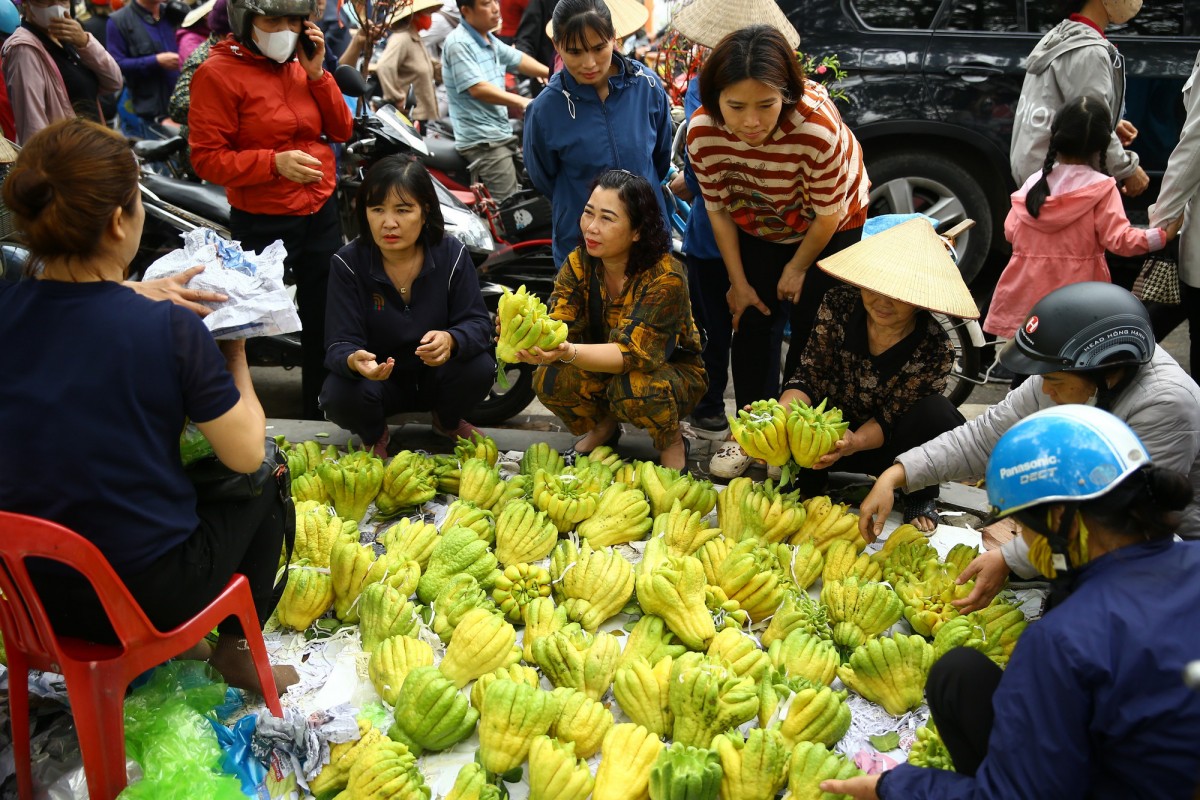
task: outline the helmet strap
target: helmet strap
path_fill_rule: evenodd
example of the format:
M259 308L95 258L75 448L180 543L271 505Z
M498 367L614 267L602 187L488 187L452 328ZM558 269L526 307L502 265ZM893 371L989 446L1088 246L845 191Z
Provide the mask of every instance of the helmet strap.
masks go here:
M1047 511L1045 535L1051 551L1056 574L1051 580L1050 595L1045 604L1044 611L1048 611L1065 600L1073 590L1077 576L1077 563L1071 558L1070 534L1072 523L1075 519L1079 519L1079 547L1086 553L1086 530L1081 516L1079 516L1077 503L1065 503L1057 528L1052 523L1049 508Z

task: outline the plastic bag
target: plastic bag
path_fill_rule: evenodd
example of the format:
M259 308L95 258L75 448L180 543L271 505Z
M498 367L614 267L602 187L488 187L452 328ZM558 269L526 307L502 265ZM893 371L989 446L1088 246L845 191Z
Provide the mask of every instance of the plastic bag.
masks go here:
M195 424L189 421L185 426L180 436L180 451L182 463L185 467L204 458L215 455L211 444Z
M144 779L129 786L119 796L126 799L183 800L200 797L216 800L245 800L238 779L221 772L221 764L225 754L206 715L225 701L226 685L215 681L209 667L201 662L175 660L157 669L147 683L136 689L125 702L126 754L141 765Z

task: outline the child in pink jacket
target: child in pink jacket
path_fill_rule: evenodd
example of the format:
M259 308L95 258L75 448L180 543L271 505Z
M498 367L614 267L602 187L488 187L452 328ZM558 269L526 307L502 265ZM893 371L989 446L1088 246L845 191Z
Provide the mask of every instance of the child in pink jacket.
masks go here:
M1143 255L1162 248L1178 233L1182 217L1163 228L1139 229L1128 223L1115 180L1106 173L1105 156L1112 129L1111 117L1105 102L1085 96L1072 99L1059 111L1053 124L1050 144L1042 171L1033 175L1012 196L1012 207L1005 222L1005 234L1014 251L995 289L983 330L1002 339L1011 339L1035 303L1051 291L1080 281L1110 281L1105 250L1124 256Z

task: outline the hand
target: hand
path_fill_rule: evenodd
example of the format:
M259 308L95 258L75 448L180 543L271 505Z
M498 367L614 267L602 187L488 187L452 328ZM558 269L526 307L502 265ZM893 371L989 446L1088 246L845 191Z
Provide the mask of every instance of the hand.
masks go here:
M1143 169L1139 166L1132 175L1124 179L1121 185L1121 192L1128 197L1135 197L1143 193L1149 186L1149 178Z
M739 286L731 286L726 295L730 311L732 315L732 324L734 331L738 329L741 317L747 308L752 307L756 308L766 316L770 316L770 310L761 300L753 288L747 282Z
M859 514L859 527L862 537L869 543L874 542L883 531L884 524L894 505L894 493L897 487L894 473L890 474L898 465L894 465L880 476L860 505Z
M1004 586L1009 574L1009 569L1000 548L984 552L969 563L956 580L957 584L961 585L974 578L976 582L971 593L967 597L951 602L963 615L985 608Z
M454 342L452 335L445 331L429 331L423 336L415 353L427 366L437 367L446 363L452 355Z
M281 177L300 184L308 184L320 182L323 177L320 160L313 156L301 150L290 150L276 153L275 158L276 171Z
M855 800L878 800L876 787L882 775L877 774L852 778L848 780L828 780L822 781L819 787L823 792L847 794Z
M1167 223L1163 229L1166 236L1166 241L1169 242L1175 239L1183 225L1185 219L1184 215L1180 215L1179 217Z
M1116 125L1115 130L1121 145L1126 148L1138 137L1138 131L1136 127L1127 120L1122 119Z
M383 381L389 379L394 367L394 359L390 357L382 364L377 363L375 354L362 350L357 350L347 357L347 362L350 369L368 380Z
M842 457L848 456L862 449L861 444L861 437L853 431L847 430L839 441L835 443L835 449L823 456L814 463L812 469L828 469Z
M48 27L48 32L51 37L63 43L68 43L78 48L84 47L87 43L88 35L79 22L72 17L61 17L52 19ZM179 56L175 53L177 65Z
M168 71L177 71L180 67L180 61L178 53L169 51L156 54L156 61L161 68Z
M186 284L196 275L204 271L205 266L197 266L170 277L147 281L126 281L125 285L143 296L156 301L168 301L194 312L203 317L209 314L213 309L200 303L218 303L228 300L227 296L218 292L190 289Z
M324 34L316 24L310 21L305 21L299 36L308 38L315 46L313 56L309 58L303 46L298 46L296 52L298 61L305 71L310 80L318 80L324 72L324 63L325 45Z
M668 185L669 191L678 198L685 201L691 201L694 195L688 187L683 173L679 171L671 180Z
M806 271L790 265L785 266L777 285L777 296L779 300L796 303L799 299L806 276Z
M536 347L530 349L518 351L516 358L522 363L541 365L557 362L571 355L576 346L564 341L551 350L546 350Z

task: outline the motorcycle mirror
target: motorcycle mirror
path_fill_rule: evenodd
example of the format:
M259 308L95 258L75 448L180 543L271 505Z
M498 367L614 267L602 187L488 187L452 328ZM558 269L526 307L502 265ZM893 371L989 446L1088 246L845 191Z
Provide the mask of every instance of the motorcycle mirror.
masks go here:
M368 84L358 69L348 64L338 65L334 73L334 80L343 94L361 98L369 91Z

